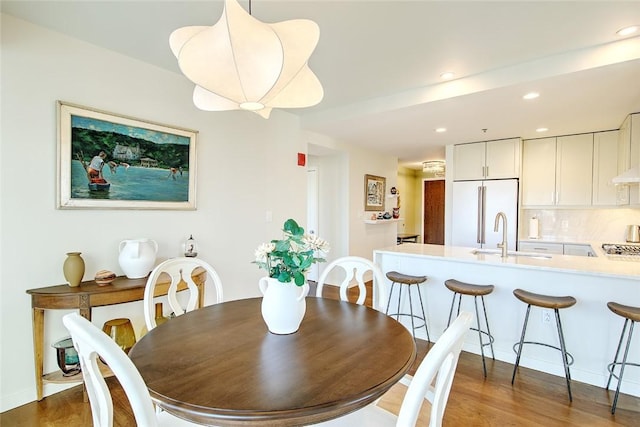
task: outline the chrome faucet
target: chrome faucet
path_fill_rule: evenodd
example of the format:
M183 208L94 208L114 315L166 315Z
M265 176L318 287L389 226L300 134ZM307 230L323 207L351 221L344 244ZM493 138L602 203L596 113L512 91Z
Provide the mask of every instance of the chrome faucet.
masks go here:
M505 212L498 212L495 218L494 228L494 232L498 232L499 226L500 218L502 218L503 226L503 233L502 242L497 244L497 247L502 249L501 257L506 258L508 254L507 235L507 218Z

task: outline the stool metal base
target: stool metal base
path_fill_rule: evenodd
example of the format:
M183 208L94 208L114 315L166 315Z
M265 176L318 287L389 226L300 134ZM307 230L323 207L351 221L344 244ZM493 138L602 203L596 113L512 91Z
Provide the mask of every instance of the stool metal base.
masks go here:
M492 359L495 360L495 356L493 346L494 338L490 331L484 298L484 295L480 295L484 316L486 331L483 330L480 323L480 319L477 301L478 296L473 294L474 300L477 328L471 328L469 329L478 332L483 368L484 377L487 377L487 373L484 350L484 346L490 346ZM462 294L454 291L447 327L451 324L453 311L456 299L458 295L458 300L457 317L460 313ZM483 342L483 336L488 337L488 342Z
M546 343L524 340L531 308L531 304L528 304L522 331L520 341L514 344L513 349L517 355L512 376L511 384L513 385L515 381L515 377L519 364L522 352L523 344L529 344L540 345L560 351L562 355L563 363L569 398L569 401L572 402L571 382L571 377L569 367L573 364L574 360L573 356L567 352L563 332L559 314L559 309L553 309L555 314L557 328L560 344L560 348Z
M612 404L611 413L615 414L618 399L623 375L626 366L631 366L640 367L640 363L635 363L627 362L627 358L633 333L635 322L627 318L626 317L624 324L614 359L612 363L608 364L607 368L610 374L607 383L606 388L608 391L612 378L614 377L618 380L614 400ZM618 361L619 355L629 321L631 322L625 350L622 360ZM618 376L614 372L616 366L620 366L620 372Z
M427 341L431 342L422 298L419 284L407 285L408 287L409 301L410 313L399 313L400 308L403 283L393 282L389 293L389 297L386 310L386 314L391 317L395 316L397 321L402 316L409 317L411 320L413 338L416 339L415 330L424 327L426 331ZM413 313L413 306L411 293L411 288L416 286L422 313L422 317ZM394 288L397 283L399 285L398 298L398 303L397 308L398 312L389 314L390 304ZM415 325L414 318L422 322L422 324Z

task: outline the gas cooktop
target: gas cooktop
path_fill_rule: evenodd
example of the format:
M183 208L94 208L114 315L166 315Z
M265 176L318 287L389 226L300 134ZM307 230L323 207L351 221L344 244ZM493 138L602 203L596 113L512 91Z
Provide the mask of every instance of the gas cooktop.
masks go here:
M607 255L614 255L629 256L634 257L636 256L640 258L640 244L629 243L619 244L609 243L605 243L601 245L603 250Z

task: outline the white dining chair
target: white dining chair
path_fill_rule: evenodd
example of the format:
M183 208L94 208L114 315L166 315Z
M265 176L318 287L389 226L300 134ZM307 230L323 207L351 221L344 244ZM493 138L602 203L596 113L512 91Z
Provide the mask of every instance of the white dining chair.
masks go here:
M154 405L144 381L134 364L117 344L107 335L89 321L77 313L71 313L63 316L63 323L69 332L80 360L81 369L91 407L93 422L93 427L112 427L114 414L111 394L100 370L98 362L99 357L106 363L117 378L128 399L134 414L137 426L149 427L160 426L173 427L192 426L196 425L176 417L165 411L156 412Z
M354 426L363 427L412 427L416 426L421 407L425 399L430 402L431 406L429 422L429 427L440 427L441 425L463 343L472 321L472 314L468 312L462 312L443 334L429 351L419 366L411 380L397 416L381 408L374 403L345 416L315 425L323 427L350 427Z
M372 300L372 307L383 312L386 293L386 280L384 275L378 266L374 263L366 258L355 256L345 256L337 259L328 264L322 272L317 282L316 297L322 297L323 289L330 274L336 275L336 270L340 269L343 271L344 277L339 286L340 299L344 301L348 301L348 289L355 279L359 290L359 295L356 303L360 305L364 304L367 293L364 276L367 272L371 271L377 288L372 297L375 301Z
M157 326L156 320L154 296L155 292L155 287L159 277L164 273L170 276L171 282L168 290L167 297L169 305L174 315L178 316L198 308L199 291L197 286L191 277L196 268L201 268L205 270L207 275L206 283L212 283L215 290L216 298L214 303L219 303L223 301L223 292L222 283L218 274L212 266L201 259L189 257L170 258L156 266L150 274L145 288L144 299L144 316L147 330L150 331ZM178 295L178 286L182 280L185 282L188 288L189 295L188 300L184 306L180 302Z

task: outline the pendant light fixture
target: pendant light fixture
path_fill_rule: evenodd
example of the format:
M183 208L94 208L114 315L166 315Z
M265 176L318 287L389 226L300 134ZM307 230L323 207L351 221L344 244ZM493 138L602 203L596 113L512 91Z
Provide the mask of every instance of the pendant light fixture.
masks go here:
M319 39L319 27L315 22L305 19L299 19L270 24L261 22L249 14L234 0L225 0L223 14L217 23L212 26L190 26L177 29L170 35L169 44L184 75L196 85L193 95L195 107L207 111L248 110L268 119L272 108L296 108L314 106L323 99L323 86L308 66L307 62Z

